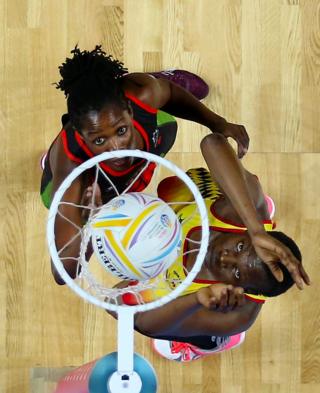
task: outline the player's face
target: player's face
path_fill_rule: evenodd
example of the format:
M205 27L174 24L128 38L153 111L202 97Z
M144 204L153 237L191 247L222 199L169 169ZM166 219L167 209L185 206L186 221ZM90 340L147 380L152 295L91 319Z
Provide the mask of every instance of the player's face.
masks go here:
M131 113L127 110L115 105L108 105L101 110L100 112L94 111L89 112L82 121L82 126L81 133L91 151L96 155L106 152L125 149L135 149L139 147L132 121ZM108 166L117 171L121 171L128 168L133 163L133 157L126 157L124 158L111 159L105 162Z
M220 234L211 241L210 252L212 272L217 280L236 286L247 287L257 287L261 282L261 286L265 278L264 270L262 266L262 261L257 255L252 245L249 235L245 232L240 234L226 233Z

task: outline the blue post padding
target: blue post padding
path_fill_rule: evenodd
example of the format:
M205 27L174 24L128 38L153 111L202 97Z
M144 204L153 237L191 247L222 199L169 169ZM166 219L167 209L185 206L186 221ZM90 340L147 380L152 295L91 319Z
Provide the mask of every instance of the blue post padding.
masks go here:
M89 393L107 393L107 383L112 374L117 370L117 351L107 355L100 359L95 365L91 373L89 380ZM141 355L134 353L134 371L140 376L142 383L142 388L140 393L156 393L157 389L157 379L155 371L151 364L145 359Z

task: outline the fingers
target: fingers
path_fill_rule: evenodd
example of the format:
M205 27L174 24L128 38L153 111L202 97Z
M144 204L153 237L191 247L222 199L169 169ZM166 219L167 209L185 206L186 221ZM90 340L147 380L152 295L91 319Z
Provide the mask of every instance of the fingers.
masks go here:
M89 199L90 198L92 197L93 193L93 188L94 187L90 186L86 189L85 193L85 197Z
M301 263L296 259L289 249L286 248L286 250L283 249L279 250L280 262L286 267L295 283L297 287L301 290L303 289L303 277L300 272L300 267Z
M303 283L310 285L311 281L302 264L292 253L288 248L288 252L282 252L281 259L282 264L287 268L296 284L299 289L303 289Z
M233 308L234 308L236 300L235 289L234 287L233 289L233 287L229 285L227 288L228 292L228 307Z
M205 287L196 292L196 295L198 302L208 309L217 309L218 306L219 308L219 294L216 295L214 291L209 287Z
M238 134L237 138L238 150L238 158L241 159L247 152L249 147L249 143L250 141L249 136L244 126L238 126Z
M219 132L227 138L229 137L233 138L236 142L237 143L238 157L240 159L247 153L249 146L250 139L248 134L244 126L236 124L228 123L227 123L226 127L221 131Z
M281 263L286 267L295 283L298 288L298 289L302 290L303 288L303 282L298 263L300 262L292 261L291 259L282 257L279 261L268 263L268 265L271 271L275 277L279 282L283 281L283 274L281 270L278 265L278 263Z
M238 153L237 154L239 159L242 159L243 157L246 153L247 152L241 143L237 142L238 149Z
M288 247L287 247L279 241L275 239L270 237L271 236L264 233L262 237L260 234L256 240L255 238L256 243L255 248L257 253L261 258L269 267L270 270L274 276L278 281L283 281L283 274L280 268L279 263L283 264L286 267L295 283L300 290L303 289L303 283L306 279L308 282L309 276L304 276L305 270L301 271L300 268L301 264L295 257Z
M213 310L222 311L224 311L225 310L228 304L228 292L227 288L222 288L218 296L214 295L211 297L210 298L209 303L209 307L207 307Z
M279 262L278 261L276 262L266 262L266 263L269 268L271 272L278 282L282 282L284 277L283 278L283 273L279 266L278 265Z
M197 298L200 304L209 309L221 312L226 312L234 310L237 307L242 307L245 303L245 299L244 292L243 288L239 287L234 287L231 285L219 284L215 284L205 288L200 289L197 293Z
M221 294L219 304L219 309L224 309L228 304L228 292L227 288L223 288L221 291Z
M243 306L245 303L244 289L240 287L236 287L228 286L228 310L234 310L235 308Z
M304 286L303 284L303 280L300 273L299 269L297 265L291 265L293 264L288 265L288 263L286 266L292 277L292 278L295 282L297 287L301 290L302 290Z
M210 308L222 312L226 312L234 310L237 307L242 307L245 303L244 290L240 287L233 287L232 285L228 285L227 287L222 289L220 293L220 297L218 298L215 296L210 299L212 303Z
M282 264L287 268L296 284L299 289L302 290L303 288L303 283L310 285L311 281L302 264L292 253L286 246L286 250L281 249L279 252Z
M235 294L236 298L237 306L241 306L240 307L245 305L245 302L244 289L240 287L237 287L235 290Z
M82 201L83 204L88 205L93 205L100 206L102 205L102 201L101 192L100 188L98 184L96 184L91 186L90 186L85 189ZM94 198L93 196L94 193Z
M299 270L304 282L308 285L311 285L311 281L302 264L301 262L299 265Z
M218 310L220 307L220 299L214 295L210 297L205 299L202 303L206 308L213 310Z
M241 128L241 142L244 147L245 151L246 153L249 147L249 144L250 140L249 136L244 126L240 126Z
M95 203L97 206L101 206L102 204L102 198L101 191L100 187L98 183L97 183L92 186L93 187L93 191L95 195Z

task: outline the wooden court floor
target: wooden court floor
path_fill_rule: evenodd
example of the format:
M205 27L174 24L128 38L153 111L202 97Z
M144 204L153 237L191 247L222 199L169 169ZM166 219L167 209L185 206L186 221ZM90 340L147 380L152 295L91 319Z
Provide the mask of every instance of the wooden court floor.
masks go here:
M251 137L250 151L243 161L245 166L258 175L265 190L275 199L278 228L293 237L301 247L305 266L314 284L302 292L295 289L281 297L268 301L256 323L249 331L245 343L237 350L185 365L162 360L151 351L149 339L136 335L136 350L151 361L157 371L160 383L159 393L187 392L222 393L320 393L320 292L319 288L320 188L320 2L316 0L40 0L1 0L0 6L0 130L2 151L0 158L0 393L52 392L55 380L62 368L80 365L115 350L115 322L103 311L84 303L67 288L57 286L51 276L45 237L46 211L39 200L39 158L59 131L61 115L66 107L63 95L51 85L58 80L58 67L77 42L81 48L92 49L98 42L117 58L123 60L130 71L148 71L172 68L183 68L200 74L210 84L210 94L205 100L206 105L230 121L245 125ZM199 152L199 141L209 130L191 122L179 121L179 135L173 150L168 157L182 167L203 164Z

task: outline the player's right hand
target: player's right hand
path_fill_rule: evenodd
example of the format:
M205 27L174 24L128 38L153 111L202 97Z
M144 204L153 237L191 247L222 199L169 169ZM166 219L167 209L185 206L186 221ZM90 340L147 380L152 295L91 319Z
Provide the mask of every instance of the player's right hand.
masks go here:
M293 254L290 249L281 242L268 234L267 232L263 231L251 236L252 243L258 256L266 263L275 278L279 281L283 281L283 274L279 266L280 263L286 267L299 289L303 289L304 283L310 286L310 279L302 264Z
M238 151L238 158L240 159L247 153L249 146L250 139L248 134L244 126L224 121L212 128L213 132L217 132L223 135L227 138L231 137L237 143Z
M200 289L196 294L198 302L208 309L223 312L227 312L235 309L235 308L243 306L245 303L245 296L243 288L239 287L235 287L231 285L222 284L218 283Z

